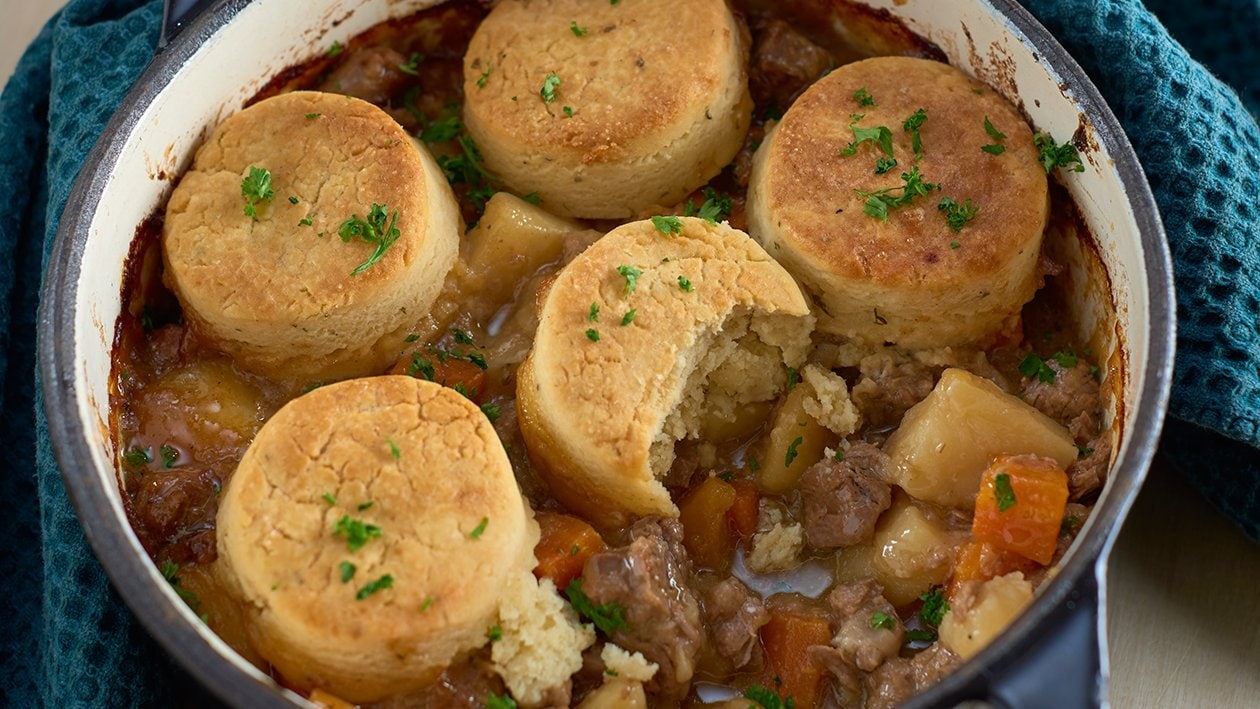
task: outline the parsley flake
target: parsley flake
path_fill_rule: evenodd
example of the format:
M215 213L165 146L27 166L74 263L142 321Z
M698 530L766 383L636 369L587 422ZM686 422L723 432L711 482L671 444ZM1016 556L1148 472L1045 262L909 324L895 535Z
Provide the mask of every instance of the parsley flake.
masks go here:
M434 381L436 374L434 364L429 360L421 356L419 352L412 352L412 360L408 366L407 372L409 376L420 378L429 381Z
M339 564L340 578L343 584L348 583L354 576L357 570L356 565L347 561L344 561Z
M927 119L926 109L920 108L903 122L903 131L911 133L912 137L912 149L916 161L922 158L923 153L920 129Z
M1057 146L1051 134L1041 132L1034 134L1034 143L1040 154L1040 161L1047 175L1057 167L1068 169L1073 172L1084 172L1084 167L1076 147L1069 142Z
M690 280L684 276L680 275L678 279L679 288L686 292L693 292L694 287Z
M489 517L483 517L478 525L469 533L469 537L473 539L479 539L485 531L489 522Z
M385 574L379 578L368 583L358 590L355 597L357 601L361 601L370 596L382 590L392 588L394 579L391 574Z
M887 188L870 192L855 190L858 194L866 199L864 206L864 212L868 215L887 222L889 211L909 205L915 197L926 196L932 191L940 189L940 184L924 182L917 165L907 173L902 173L901 178L904 183L902 187ZM892 195L898 190L902 191L900 195Z
M969 198L961 204L948 197L943 197L938 204L938 210L945 212L947 226L955 233L959 233L966 224L974 219L980 209L974 206Z
M336 499L330 492L326 492L322 495L322 499L331 506L338 504Z
M256 221L258 219L257 204L271 201L274 195L274 190L272 186L272 176L269 170L264 169L254 166L250 166L249 175L242 180L241 187L241 193L246 202L242 212Z
M876 104L873 98L865 87L858 89L852 96L859 106L868 107L874 107Z
M634 321L636 313L636 309L631 309L625 313L621 321L621 326L626 326L630 324Z
M418 76L417 66L423 61L423 56L414 52L410 57L408 61L404 63L400 63L396 65L399 71L412 76Z
M888 159L893 159L892 132L885 126L879 126L872 128L858 128L857 123L865 116L861 114L851 114L852 121L849 126L854 136L854 140L845 148L839 154L846 157L855 155L862 144L869 141L877 144Z
M491 693L487 696L486 709L517 709L517 703L509 695L499 695Z
M380 537L382 533L380 527L343 515L334 528L332 536L345 536L348 550L353 553L359 550L371 539Z
M784 699L777 692L758 684L748 688L744 691L743 696L747 699L751 700L764 709L795 709L795 700L791 697Z
M683 216L701 218L713 224L726 220L732 212L733 206L731 198L718 192L710 187L705 187L703 192L705 199L697 211L692 200L688 200L685 207Z
M542 203L542 199L539 193L535 192L522 196L521 199L529 203L534 205L538 205Z
M492 402L487 402L480 405L480 409L482 412L492 424L497 421L501 413L500 406Z
M309 120L315 119L321 116L321 113L315 112L317 113L309 113L305 114L305 118Z
M939 626L945 614L950 608L941 588L937 587L920 595L919 598L923 603L918 613L919 618L926 624L933 627Z
M390 450L391 455L395 460L399 460L401 457L401 451L392 438L387 438L386 440Z
M682 222L678 217L670 216L652 216L651 221L657 231L667 235L681 233L682 229Z
M870 627L874 629L895 630L897 623L895 618L887 613L882 611L877 611L872 616L870 620Z
M600 308L597 302L592 302L589 310L587 320L593 322L599 322L599 312Z
M994 494L996 499L999 512L1003 512L1016 505L1016 497L1011 484L1010 474L1000 473L994 477Z
M936 633L927 629L907 629L904 634L904 640L911 642L930 642L936 639Z
M605 634L610 635L617 630L627 627L625 616L625 608L617 602L611 602L597 606L586 595L582 590L583 579L579 577L570 582L565 591L566 595L575 611L589 619Z
M345 47L338 41L334 41L330 47L327 52L327 57L333 57L337 56L343 52Z
M479 89L485 88L492 68L492 62L487 61L486 68L476 81L476 84Z
M785 467L790 467L791 465L798 456L798 447L803 441L803 437L798 436L790 443L785 455Z
M138 447L131 447L122 455L124 462L133 467L141 467L153 461L152 457L149 449L142 449Z
M560 78L555 72L552 72L545 77L540 93L544 103L553 103L556 99L556 93L562 82Z
M585 331L585 335L590 341L595 342L599 342L601 337L599 331L593 328L590 328Z
M634 292L637 286L637 279L644 273L641 269L631 266L624 265L616 267L617 272L626 279L626 293L628 295Z
M167 469L172 468L178 459L179 455L179 450L168 444L163 444L159 449L159 453L163 462L163 467Z
M571 21L569 28L575 36L580 38L584 36L588 33L588 29L584 27L579 27L576 21Z
M1050 383L1054 382L1056 375L1055 370L1050 367L1045 360L1034 353L1030 353L1018 364L1018 371L1026 377L1039 379L1042 383Z
M574 113L571 107L566 105L562 107L562 110L565 115L570 118L573 117Z
M422 612L427 611L433 604L435 600L431 597L426 597L419 607L419 610Z
M386 206L372 203L366 219L360 219L357 214L341 224L337 233L345 244L357 238L376 247L366 260L351 272L351 276L358 275L380 262L389 248L400 238L401 233L397 226L399 213L396 209L392 215L388 215Z
M794 368L788 366L787 371L787 390L790 391L801 381L801 377L798 371Z
M500 640L502 637L502 629L499 625L495 625L488 628L486 635L489 640L493 642Z

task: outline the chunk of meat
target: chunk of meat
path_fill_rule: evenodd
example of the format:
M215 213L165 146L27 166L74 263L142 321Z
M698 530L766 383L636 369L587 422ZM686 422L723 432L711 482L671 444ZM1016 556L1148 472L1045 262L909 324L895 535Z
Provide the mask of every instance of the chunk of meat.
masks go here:
M386 105L394 95L404 88L411 78L399 68L408 62L407 58L392 48L379 46L360 49L349 52L339 66L333 70L319 87L320 91L349 95L380 106Z
M740 669L749 665L755 654L759 652L758 633L761 627L767 623L770 617L761 600L736 578L728 577L709 589L703 596L704 616L714 647L721 656L730 661L734 669Z
M212 470L204 468L179 468L150 473L141 478L132 498L132 515L133 525L147 550L152 554L180 563L190 562L203 563L214 561L217 556L214 533L220 483L218 475Z
M1069 481L1069 500L1078 501L1087 497L1101 487L1105 481L1110 462L1111 444L1106 438L1100 437L1090 441L1084 449L1085 454L1072 463L1067 470Z
M1047 382L1038 377L1025 377L1022 384L1024 400L1051 418L1070 428L1074 421L1083 415L1094 417L1100 406L1100 395L1099 384L1090 370L1090 366L1083 360L1078 360L1075 366L1066 368L1054 357L1044 360L1055 375L1052 381Z
M829 645L819 645L808 648L808 657L827 671L833 679L832 690L836 696L834 704L843 707L861 706L863 693L863 674L844 659L840 650Z
M938 643L934 644L915 655L911 661L915 682L915 692L921 692L939 681L944 677L954 671L962 662L962 658Z
M931 368L920 363L895 357L887 352L864 357L859 364L861 378L851 391L851 397L871 427L880 428L897 425L907 410L928 396L935 384L936 378Z
M911 661L903 658L895 658L881 665L865 677L866 690L867 694L866 709L894 709L916 693L915 672Z
M886 481L885 472L889 459L880 449L867 443L858 442L849 447L842 461L825 458L804 472L800 482L803 504L805 534L810 545L821 550L863 543L870 540L880 514L891 506L891 487Z
M882 594L882 587L871 578L858 582L838 585L827 597L838 630L831 644L838 649L845 660L860 669L869 672L874 670L888 659L899 654L904 634L904 628L893 606Z
M786 110L805 89L836 64L831 54L796 31L785 21L775 18L762 18L753 26L754 44L749 73L750 90L757 104L771 104L781 110Z
M435 683L415 692L392 696L381 702L372 704L373 709L438 709L457 708L480 709L486 706L489 695L507 696L508 692L502 681L494 672L484 651L469 659L452 665L443 672Z
M647 660L661 667L649 686L666 698L679 699L687 693L702 639L699 607L689 579L689 563L682 543L683 527L675 520L645 518L635 523L630 531L630 542L627 546L591 556L584 567L582 591L597 605L617 603L625 609L625 627L612 632L611 640L628 651L642 653Z

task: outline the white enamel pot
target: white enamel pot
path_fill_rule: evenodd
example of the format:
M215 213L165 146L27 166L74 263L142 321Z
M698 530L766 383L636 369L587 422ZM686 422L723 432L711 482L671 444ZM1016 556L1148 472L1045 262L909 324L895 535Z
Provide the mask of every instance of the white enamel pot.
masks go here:
M123 271L138 223L161 206L204 134L240 106L277 72L323 52L335 39L343 42L376 23L432 5L432 0L183 0L169 3L162 48L115 114L82 169L63 214L41 299L38 338L40 371L50 433L62 474L89 540L122 597L157 640L212 692L236 706L289 706L304 701L240 658L182 602L146 555L125 517L107 424L111 346L120 309ZM1083 71L1038 23L1012 0L866 0L867 5L901 19L914 32L939 46L953 64L985 80L1023 107L1036 126L1062 140L1075 134L1085 158L1085 172L1065 175L1064 181L1096 243L1106 275L1084 289L1076 309L1087 325L1098 325L1099 313L1112 312L1123 374L1113 413L1120 412L1117 456L1105 492L1055 577L1043 584L1033 605L987 648L946 679L910 702L911 706L952 706L969 699L1022 708L1106 705L1107 660L1103 595L1107 553L1146 475L1163 421L1171 380L1175 315L1169 254L1156 207L1141 168L1119 124Z

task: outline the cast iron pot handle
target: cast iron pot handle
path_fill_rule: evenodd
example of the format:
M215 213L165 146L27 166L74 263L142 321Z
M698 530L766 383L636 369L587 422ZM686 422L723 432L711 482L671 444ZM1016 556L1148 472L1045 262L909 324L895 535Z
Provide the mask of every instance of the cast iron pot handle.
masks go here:
M163 49L194 19L210 6L216 0L164 0L164 13L158 45L159 50Z
M1103 601L1096 572L1092 570L1082 575L1066 599L1054 609L1042 625L1048 630L1015 662L995 674L988 689L989 703L994 706L1027 709L1105 706L1104 629L1100 624L1100 608Z

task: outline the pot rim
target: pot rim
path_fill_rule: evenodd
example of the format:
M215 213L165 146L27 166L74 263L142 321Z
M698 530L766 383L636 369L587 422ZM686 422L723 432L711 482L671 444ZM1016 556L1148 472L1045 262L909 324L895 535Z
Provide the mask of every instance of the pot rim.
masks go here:
M134 553L134 533L128 525L119 525L107 491L84 471L92 470L92 456L83 434L87 424L75 416L79 394L75 379L74 312L86 241L105 186L120 155L124 138L136 131L141 117L206 41L234 19L251 0L225 0L198 17L154 57L123 100L85 160L64 209L47 266L38 313L38 371L50 437L62 478L91 546L115 588L152 637L207 689L229 704L280 708L303 702L299 695L278 688L262 672L249 672L208 643L173 594L153 582L152 561ZM990 645L936 685L911 700L911 706L928 706L967 698L993 682L1041 639L1035 631L1066 601L1081 578L1091 571L1101 580L1105 572L1106 557L1150 467L1168 405L1175 345L1175 304L1170 253L1158 209L1138 159L1118 121L1086 73L1031 14L1014 0L979 0L1007 23L1016 39L1028 45L1073 89L1075 102L1092 123L1099 142L1106 147L1135 218L1143 248L1151 328L1144 378L1145 384L1130 412L1125 459L1111 471L1106 495L1097 506L1075 548L1031 606ZM1099 643L1106 647L1104 606L1100 608ZM1101 677L1107 675L1105 651Z

